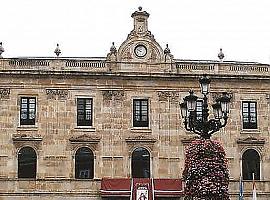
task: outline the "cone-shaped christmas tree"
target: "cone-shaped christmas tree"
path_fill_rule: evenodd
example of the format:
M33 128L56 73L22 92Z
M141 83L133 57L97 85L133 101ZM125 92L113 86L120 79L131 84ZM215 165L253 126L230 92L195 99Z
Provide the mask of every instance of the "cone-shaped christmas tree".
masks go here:
M228 192L229 176L227 165L227 161L225 158L225 152L223 148L219 142L213 140L200 138L193 141L186 150L185 157L185 168L183 172L183 178L186 184L185 189L185 200L228 200L229 198Z

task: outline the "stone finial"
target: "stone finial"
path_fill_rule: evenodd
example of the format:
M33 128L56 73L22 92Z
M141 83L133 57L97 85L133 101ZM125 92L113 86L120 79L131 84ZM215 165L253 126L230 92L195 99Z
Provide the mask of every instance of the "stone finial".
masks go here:
M164 50L164 54L170 54L171 53L169 48L168 45L169 44L166 44L166 48Z
M114 54L117 52L116 46L115 48L114 42L112 42L112 46L110 47L110 51L113 55Z
M57 46L54 52L55 53L58 58L61 53L61 51L59 47L59 44L57 42Z
M148 18L149 17L149 13L145 12L147 11L142 11L142 7L140 6L139 6L137 11L136 11L133 13L132 13L131 17L142 16Z
M2 42L0 42L0 58L2 58L2 55L1 54L5 51L2 45Z
M220 53L219 51L218 57L222 63L224 57L225 57L224 53L222 52L222 48L220 48Z

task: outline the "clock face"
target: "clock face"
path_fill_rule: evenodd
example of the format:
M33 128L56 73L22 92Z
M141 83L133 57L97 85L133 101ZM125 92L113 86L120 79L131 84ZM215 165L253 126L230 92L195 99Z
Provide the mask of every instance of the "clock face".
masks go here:
M137 45L135 48L134 53L135 51L136 56L140 57L144 57L147 53L147 50L145 46L143 45Z

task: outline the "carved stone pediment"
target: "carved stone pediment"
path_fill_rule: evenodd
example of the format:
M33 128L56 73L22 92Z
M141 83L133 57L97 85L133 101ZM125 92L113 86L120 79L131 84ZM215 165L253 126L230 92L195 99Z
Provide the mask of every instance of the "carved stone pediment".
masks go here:
M71 137L69 140L70 142L71 143L67 145L67 149L73 151L81 147L88 147L94 151L97 151L98 149L99 144L101 137L96 135L92 135L84 134L83 135Z
M12 139L13 143L16 148L21 148L25 146L29 146L33 147L38 150L42 148L42 144L41 146L42 141L42 137L40 136L35 136L23 134L14 134L12 137Z
M32 141L38 142L42 141L42 137L40 136L28 136L25 134L14 134L12 138L13 142L17 142Z
M157 140L154 138L149 136L143 135L139 135L135 136L131 136L125 139L127 143L128 141L128 143L130 142L134 143L135 142L142 142L151 143L155 143Z
M264 145L265 143L265 139L261 138L249 137L245 138L241 138L237 139L237 144L244 144L259 145Z
M69 140L71 143L98 143L100 141L101 137L95 135L91 135L83 134L85 135L71 137Z
M131 155L133 151L136 147L143 147L149 149L152 153L153 156L157 156L157 152L155 150L154 152L154 147L157 140L157 139L154 138L150 136L146 135L136 135L126 138L125 140L127 144L128 150L130 154Z

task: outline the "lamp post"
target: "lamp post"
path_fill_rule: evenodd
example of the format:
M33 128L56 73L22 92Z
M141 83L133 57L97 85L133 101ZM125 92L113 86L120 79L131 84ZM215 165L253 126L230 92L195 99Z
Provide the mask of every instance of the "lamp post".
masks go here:
M214 119L208 119L209 115L208 103L208 99L207 95L209 94L210 82L211 81L208 77L204 76L199 79L199 81L201 88L201 93L203 94L203 98L199 98L195 95L193 91L189 91L189 95L184 98L184 102L180 103L181 113L184 120L185 129L193 132L199 135L205 139L210 139L211 135L216 132L220 130L221 128L226 126L228 117L229 107L230 98L227 92L223 92L221 97L217 98L215 103L212 106L214 115ZM202 101L202 105L201 116L198 116L197 111L197 103L198 99Z

